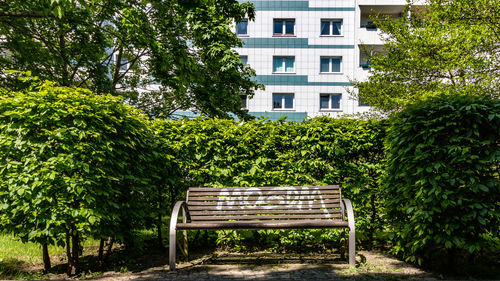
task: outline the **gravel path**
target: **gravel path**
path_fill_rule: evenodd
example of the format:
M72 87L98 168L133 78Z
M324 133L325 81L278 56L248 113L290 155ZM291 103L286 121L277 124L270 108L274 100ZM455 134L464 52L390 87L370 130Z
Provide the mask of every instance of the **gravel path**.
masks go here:
M166 266L162 267L151 268L140 272L130 272L122 274L117 274L113 272L107 272L94 280L174 280L319 280L364 280L368 279L391 280L438 280L429 274L417 268L386 255L380 253L363 251L358 253L357 259L361 265L356 268L350 268L344 260L335 260L330 257L323 255L316 256L286 255L263 253L257 253L249 255L229 253L219 253L211 257L206 257L186 263L180 263L176 271L169 271Z

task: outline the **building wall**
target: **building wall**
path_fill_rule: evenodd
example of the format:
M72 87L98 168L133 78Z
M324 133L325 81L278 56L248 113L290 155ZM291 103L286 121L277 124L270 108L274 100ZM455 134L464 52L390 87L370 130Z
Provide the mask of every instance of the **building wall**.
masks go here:
M353 99L349 93L353 88L349 86L352 79L366 79L368 71L360 66L360 45L382 45L378 30L365 28L367 21L366 12L374 9L384 13L399 15L407 1L401 0L313 0L306 1L288 0L278 0L272 1L262 0L251 1L256 8L256 17L254 21L248 23L248 31L246 35L240 36L244 43L243 47L235 49L240 55L249 57L247 63L256 71L257 75L256 79L267 87L264 91L258 91L253 98L248 100L247 107L253 115L280 116L284 114L311 117L322 115L336 116L368 111L370 106L360 106L357 100ZM295 56L295 69L294 73L280 74L273 73L273 56ZM294 36L279 37L273 35L273 19L295 19L295 31ZM342 34L338 36L320 36L321 19L342 19ZM293 109L281 110L273 109L272 102L273 93L291 93L295 95ZM340 73L320 73L320 57L342 57L342 69ZM320 94L342 94L340 109L330 110L320 110ZM280 114L264 114L267 112L275 112Z

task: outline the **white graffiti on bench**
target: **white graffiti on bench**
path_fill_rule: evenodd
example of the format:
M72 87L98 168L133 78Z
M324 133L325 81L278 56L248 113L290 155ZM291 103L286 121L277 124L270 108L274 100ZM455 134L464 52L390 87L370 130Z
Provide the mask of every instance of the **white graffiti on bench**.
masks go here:
M325 199L321 190L313 187L276 187L267 191L286 191L286 195L266 195L262 194L262 189L250 187L243 191L239 190L234 190L227 188L222 188L218 196L217 205L217 210L223 210L225 206L232 206L237 204L240 206L244 205L244 209L251 209L255 208L264 209L271 209L278 204L271 201L279 201L280 204L292 204L300 209L312 208L313 204L320 204L322 211L327 215L329 212L326 207ZM251 197L254 198L258 196L258 200L247 200Z

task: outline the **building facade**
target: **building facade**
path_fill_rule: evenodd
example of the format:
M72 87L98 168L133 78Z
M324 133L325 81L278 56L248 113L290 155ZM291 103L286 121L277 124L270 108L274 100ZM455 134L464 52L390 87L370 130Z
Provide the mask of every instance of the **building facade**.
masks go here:
M242 60L256 70L256 80L265 85L266 89L258 92L251 98L242 97L242 104L253 116L266 116L273 120L286 115L289 120L300 121L306 118L324 115L333 117L368 111L370 107L352 97L349 93L352 88L350 81L354 79L366 79L368 72L367 52L383 49L379 31L370 19L370 14L381 14L396 17L402 16L406 4L406 0L311 0L307 1L289 0L251 0L256 9L255 21L244 21L236 24L235 32L244 42L243 47L236 49Z

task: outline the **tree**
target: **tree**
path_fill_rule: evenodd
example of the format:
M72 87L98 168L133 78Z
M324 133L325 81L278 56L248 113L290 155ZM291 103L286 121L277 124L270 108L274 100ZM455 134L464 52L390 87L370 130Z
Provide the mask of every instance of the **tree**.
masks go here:
M213 116L228 117L227 112L233 112L242 117L247 117L241 106L240 94L252 96L255 90L263 87L251 79L255 72L241 62L238 55L232 48L243 44L230 29L231 23L254 17L254 7L248 3L239 4L236 0L179 0L171 1L157 0L145 1L125 0L99 1L45 0L14 0L0 3L0 68L27 71L40 78L56 82L61 86L84 87L96 93L111 93L125 96L128 102L137 106L152 116L170 116L174 111L191 109ZM0 81L4 87L17 88L16 81L2 77Z
M383 52L377 53L369 59L372 64L370 77L365 81L355 81L354 86L359 89L358 98L383 111L389 112L402 109L407 105L440 93L461 92L482 95L500 96L500 0L480 0L476 1L460 0L431 0L425 8L410 5L403 14L409 14L396 20L388 20L381 16L377 16L377 25L382 31L385 43Z
M0 91L0 227L18 237L24 242L28 241L43 244L45 265L50 268L47 247L48 243L66 246L68 262L68 275L79 273L79 258L82 240L90 236L99 239L110 237L126 244L133 240L133 231L144 228L145 220L154 213L147 195L152 193L155 176L152 137L146 117L128 105L124 105L120 98L92 93L88 90L54 86L53 82L46 82L35 88L20 92Z

